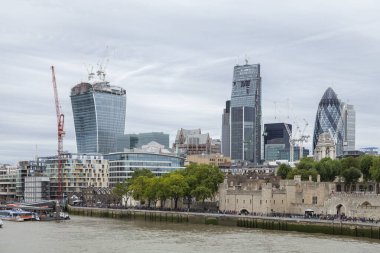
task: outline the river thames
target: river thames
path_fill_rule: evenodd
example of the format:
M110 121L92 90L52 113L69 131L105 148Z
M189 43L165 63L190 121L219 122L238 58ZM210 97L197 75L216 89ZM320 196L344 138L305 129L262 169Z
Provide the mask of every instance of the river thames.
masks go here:
M23 253L78 252L104 253L113 252L215 252L221 253L226 252L330 252L338 253L342 252L346 253L355 252L380 252L380 240L363 240L343 237L296 233L290 232L247 229L243 228L206 225L182 224L159 222L153 222L137 220L122 220L76 216L72 216L72 220L61 222L14 222L4 221L4 226L0 231L0 253L17 252Z

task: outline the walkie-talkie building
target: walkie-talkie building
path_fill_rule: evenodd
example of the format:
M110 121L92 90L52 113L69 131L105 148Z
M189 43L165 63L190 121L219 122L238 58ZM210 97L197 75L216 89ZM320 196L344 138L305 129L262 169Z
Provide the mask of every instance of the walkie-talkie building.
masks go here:
M317 112L313 137L313 151L317 145L318 139L320 134L325 133L329 133L334 140L336 147L336 155L338 156L343 154L343 145L344 129L344 125L342 117L341 103L337 97L336 93L329 87L325 92L319 104Z
M74 120L77 148L78 153L98 153L105 154L117 151L116 141L118 136L124 135L126 106L126 92L123 88L112 86L104 80L104 76L97 81L89 82L82 82L71 89L71 100Z
M231 159L238 160L250 161L257 164L261 162L261 87L260 64L255 64L249 65L246 61L246 65L235 65L234 70L232 88L230 107L230 149Z

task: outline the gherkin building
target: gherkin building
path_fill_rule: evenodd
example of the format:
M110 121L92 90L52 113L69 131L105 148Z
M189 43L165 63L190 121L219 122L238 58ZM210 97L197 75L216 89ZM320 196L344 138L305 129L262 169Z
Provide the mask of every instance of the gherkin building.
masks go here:
M313 137L313 151L317 144L319 135L323 133L330 133L336 142L336 155L338 156L343 154L343 143L344 129L341 108L341 103L333 89L329 87L325 92L319 104L317 112Z

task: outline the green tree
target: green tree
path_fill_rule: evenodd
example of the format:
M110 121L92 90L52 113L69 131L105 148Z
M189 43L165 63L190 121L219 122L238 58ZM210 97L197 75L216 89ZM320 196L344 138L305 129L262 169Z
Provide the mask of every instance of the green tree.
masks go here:
M297 165L296 164L297 169L303 170L307 170L314 169L316 165L316 163L313 158L309 157L304 157L304 159L303 157Z
M214 195L213 194L210 188L206 187L207 186L199 185L201 186L197 186L193 191L192 189L192 194L196 199L198 201L202 201L204 204L205 199L210 198Z
M139 176L135 178L134 179L131 184L130 183L129 189L132 193L132 196L133 198L142 202L145 200L146 195L145 191L148 184L149 177L145 176Z
M350 190L351 192L352 184L355 183L356 183L361 176L361 173L359 169L352 167L348 169L345 169L342 174L345 180L345 184L350 186Z
M149 178L147 176L145 188L143 192L143 194L144 198L148 200L148 207L151 207L151 203L153 202L153 207L155 207L158 199L159 199L159 193L160 183L160 179L159 177L155 177Z
M365 155L361 157L360 162L360 169L362 173L365 180L367 181L371 179L370 170L371 167L373 163L373 156L367 155Z
M122 200L124 198L125 198L125 202L129 201L128 200L130 191L129 187L129 183L126 179L124 182L118 183L115 186L112 190L112 194L116 196L118 198Z
M287 176L292 169L289 165L285 164L281 164L277 170L277 176L280 176L282 180L287 178Z
M347 169L349 169L353 167L354 168L358 168L360 167L359 160L358 158L350 157L346 157L347 158L343 158L341 161L343 171Z
M377 157L373 157L371 169L370 167L370 173L371 179L377 182L378 184L380 181L380 158L378 155Z
M144 176L150 178L154 177L154 175L151 170L147 169L138 169L137 170L136 169L132 175L132 176L129 180L132 182L137 178L141 176Z
M316 169L320 175L321 177L321 181L328 182L330 182L334 180L336 176L340 175L340 165L330 158L324 158L316 164Z
M178 204L178 200L181 196L182 198L188 187L184 176L177 172L172 172L174 173L170 173L166 179L168 184L168 192L170 197L174 200L175 206L174 208L177 209Z
M188 187L185 191L184 195L187 201L188 207L189 209L192 199L195 197L197 200L197 194L199 200L200 192L206 193L205 192L209 193L209 196L211 199L218 190L219 184L223 182L224 178L224 174L220 170L218 167L210 165L200 164L191 164L180 172L185 178L186 184L187 182ZM206 192L205 188L209 189ZM200 188L197 190L195 189Z
M160 177L158 182L159 186L158 189L157 196L161 203L161 208L165 206L165 203L168 198L170 198L169 183L167 179L168 175L164 175Z

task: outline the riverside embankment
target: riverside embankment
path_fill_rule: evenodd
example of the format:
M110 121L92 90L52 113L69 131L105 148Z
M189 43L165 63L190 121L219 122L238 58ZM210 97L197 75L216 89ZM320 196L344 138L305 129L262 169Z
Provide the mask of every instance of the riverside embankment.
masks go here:
M77 207L69 206L68 210L70 214L81 215L95 217L103 217L119 219L137 219L156 222L169 222L178 223L201 224L206 224L243 227L257 229L304 232L305 233L317 233L357 237L362 237L380 240L380 224L355 223L307 219L269 217L255 216L248 216L221 214L207 213L180 212L168 211L145 210L131 209L117 209L103 208Z

